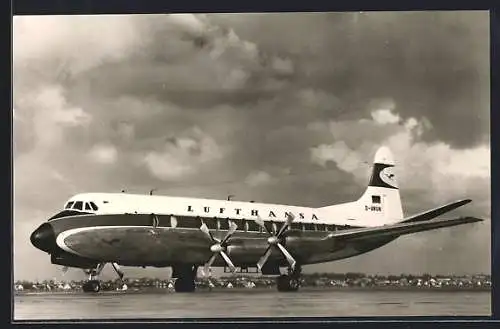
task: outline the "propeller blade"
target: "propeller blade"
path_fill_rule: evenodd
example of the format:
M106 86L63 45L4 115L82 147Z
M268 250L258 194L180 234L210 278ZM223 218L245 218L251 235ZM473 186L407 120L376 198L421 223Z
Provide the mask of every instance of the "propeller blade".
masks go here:
M271 246L269 246L266 251L264 255L260 258L257 264L259 271L261 271L265 263L268 259L271 254L272 250L271 251Z
M229 232L231 232L231 234L234 234L236 231L238 227L238 226L235 222L231 221L229 221Z
M210 268L211 266L215 260L217 256L217 252L216 254L213 254L212 256L206 264L205 263L204 269L203 271L205 276L208 276L210 272Z
M285 223L283 224L278 233L276 236L280 237L292 222L295 218L295 216L293 214L289 213L287 217L287 219Z
M254 218L254 222L255 222L261 227L265 227L264 222L264 220L259 217L258 216L255 220Z
M254 220L254 221L270 235L273 235L268 229L265 225L264 219L263 221L260 217L259 217Z
M208 277L210 273L209 274L210 268L208 265L209 264L205 264L203 270L203 275L204 277Z
M204 223L203 223L200 228L201 231L207 235L212 241L216 241L215 240L208 228L206 224Z
M233 223L235 222L230 221L228 233L226 235L220 243L221 246L224 246L227 241L235 232L237 228L237 224Z
M277 246L283 254L287 260L292 270L292 272L295 268L296 262L292 255L291 255L281 243L278 243Z
M207 263L208 267L211 267L216 258L218 254L216 253L212 255L212 256Z
M224 259L229 267L231 271L232 272L234 273L236 269L234 265L227 254L223 251L220 252L221 255Z

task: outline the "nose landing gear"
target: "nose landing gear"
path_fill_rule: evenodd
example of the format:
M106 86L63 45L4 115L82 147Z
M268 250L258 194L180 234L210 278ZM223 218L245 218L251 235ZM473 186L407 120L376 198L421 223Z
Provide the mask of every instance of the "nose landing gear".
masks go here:
M99 263L94 269L84 270L86 274L90 275L89 276L89 280L83 284L82 289L85 292L89 292L96 293L100 291L101 290L101 286L100 282L97 278L98 274L99 275L106 264L107 263ZM124 275L117 264L115 263L111 263L112 266L115 271L121 280L122 280Z

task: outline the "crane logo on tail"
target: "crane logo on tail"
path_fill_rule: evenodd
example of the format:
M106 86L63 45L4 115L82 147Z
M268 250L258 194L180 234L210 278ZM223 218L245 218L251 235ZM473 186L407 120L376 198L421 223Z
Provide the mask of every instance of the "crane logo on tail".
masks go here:
M395 167L389 166L391 167L387 167L381 170L379 174L380 179L386 184L394 188L397 188L397 183L395 177L396 179L393 169Z
M369 186L375 187L379 187L393 189L399 189L397 184L395 175L393 170L394 166L387 164L375 163L370 181Z

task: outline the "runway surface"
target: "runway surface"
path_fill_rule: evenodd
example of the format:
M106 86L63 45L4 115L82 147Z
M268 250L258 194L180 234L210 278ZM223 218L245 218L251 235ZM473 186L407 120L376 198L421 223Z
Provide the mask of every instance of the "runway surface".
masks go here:
M209 291L200 291L190 294L177 294L166 290L144 293L122 292L106 292L98 294L70 293L57 293L25 294L14 297L14 320L120 319L163 319L269 317L348 317L371 316L491 316L491 292L463 291L452 292L438 291L386 291L312 290L306 288L296 293L279 293L272 289L253 289Z

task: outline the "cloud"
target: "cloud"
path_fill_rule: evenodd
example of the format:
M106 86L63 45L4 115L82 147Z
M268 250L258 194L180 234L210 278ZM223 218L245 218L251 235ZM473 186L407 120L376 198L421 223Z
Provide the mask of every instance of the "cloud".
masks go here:
M312 162L317 163L324 167L328 161L332 161L336 163L339 168L347 172L352 172L359 168L360 164L363 162L361 158L358 153L352 150L342 141L338 141L331 145L322 144L312 149L311 152Z
M103 17L93 16L15 16L13 22L13 27L16 36L13 40L14 66L18 68L25 66L35 69L35 65L40 62L50 65L56 75L66 70L69 74L76 74L100 65L105 62L121 60L137 49L141 42L141 33L131 23L135 20L133 16L116 16Z
M264 171L256 171L258 172L253 172L247 176L246 180L245 180L247 184L253 187L260 185L264 185L268 183L269 183L272 178L269 173L268 173Z
M20 129L28 129L32 130L34 144L41 148L51 148L61 144L64 140L64 135L69 129L86 126L91 122L92 116L79 107L70 106L65 98L61 86L55 85L49 85L27 92L17 98L17 111L30 118L22 121Z
M381 125L398 123L400 121L400 117L399 116L394 114L391 110L387 109L380 109L372 112L372 117L375 122Z
M90 151L89 156L95 161L99 163L106 164L111 164L115 162L117 158L118 154L118 153L115 147L111 145L95 145Z
M429 127L426 118L421 121L414 118L409 118L400 126L399 120L384 118L373 114L382 111L377 109L372 111L372 121L361 119L356 123L352 122L344 122L348 127L357 131L362 131L368 126L372 129L378 130L378 134L372 134L358 147L348 147L352 136L347 129L340 130L335 128L344 125L342 121L330 124L326 129L331 129L331 133L336 141L331 144L322 144L311 148L311 161L324 167L330 161L336 164L339 169L354 175L359 183L366 181L368 172L364 162L372 162L371 157L380 146L384 145L389 147L395 155L397 163L398 180L405 189L426 191L440 200L456 197L466 197L468 184L463 182L473 180L485 188L489 188L490 166L490 150L489 145L483 145L464 150L458 150L443 142L428 143L419 139L423 131ZM317 124L313 129L325 129L325 127ZM398 113L392 113L391 118L399 118ZM394 129L386 129L390 125Z
M162 180L178 179L184 176L192 173L200 166L207 165L219 159L223 156L223 151L214 139L202 131L197 127L186 132L180 137L174 137L168 140L161 152L153 151L146 154L144 160L147 167L153 175Z
M272 67L277 71L277 72L285 74L290 74L294 72L294 68L293 63L290 59L284 59L277 57L273 59Z
M386 100L378 101L376 105L372 103L370 107L375 109L371 111L372 119L377 123L381 125L398 123L401 119L398 114L392 112L395 108L395 104L393 100L389 99L390 100Z
M481 144L489 138L489 28L487 11L442 11L438 12L369 12L361 14L355 13L325 13L255 14L246 16L222 14L214 16L218 21L233 28L236 33L255 42L262 51L285 54L294 59L295 72L294 78L298 85L329 92L341 99L344 108L353 116L355 111L365 116L360 110L375 100L393 99L398 105L398 112L402 119L426 116L436 129L425 132L426 141L439 139L455 148L466 148ZM468 126L466 130L456 129L457 126ZM468 54L460 52L465 48L470 50ZM335 113L328 119L334 119Z

